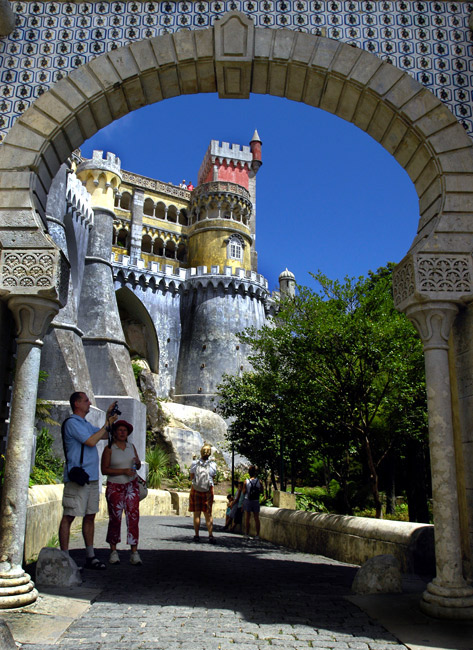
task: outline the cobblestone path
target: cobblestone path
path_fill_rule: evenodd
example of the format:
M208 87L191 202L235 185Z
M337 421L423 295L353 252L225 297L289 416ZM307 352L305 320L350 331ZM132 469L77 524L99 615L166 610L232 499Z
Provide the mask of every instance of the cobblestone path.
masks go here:
M106 571L83 570L85 585L102 590L87 612L69 627L56 645L27 645L27 650L162 650L266 650L276 646L289 650L310 648L337 650L406 650L393 636L346 599L356 568L322 557L295 552L263 541L251 540L216 530L217 546L208 544L206 531L200 544L194 544L191 518L169 517L142 517L140 524L140 551L143 566L130 566L128 551L121 551L121 565L109 566ZM108 552L105 542L106 522L100 522L96 528L97 557L107 562ZM71 554L81 566L83 559L82 550L72 550ZM82 540L77 536L72 545L80 549Z

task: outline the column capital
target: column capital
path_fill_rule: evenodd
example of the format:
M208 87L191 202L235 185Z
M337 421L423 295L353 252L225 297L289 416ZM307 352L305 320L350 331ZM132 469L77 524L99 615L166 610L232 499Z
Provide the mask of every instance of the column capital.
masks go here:
M453 302L442 302L430 301L432 302L412 304L405 310L405 314L414 325L423 343L424 350L441 349L448 350L448 341L450 334L451 328L458 313L459 309L458 305Z
M14 295L8 299L7 303L9 308L12 312L17 326L17 343L27 343L40 347L43 343L43 339L52 320L57 314L60 308L60 303L33 295Z

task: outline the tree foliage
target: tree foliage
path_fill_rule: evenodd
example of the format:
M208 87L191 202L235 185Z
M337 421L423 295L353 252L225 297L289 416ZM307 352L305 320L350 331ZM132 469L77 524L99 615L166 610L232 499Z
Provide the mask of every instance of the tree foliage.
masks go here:
M331 476L335 476L343 488L346 512L351 510L349 484L356 466L370 489L378 515L382 515L379 491L379 467L393 454L402 457L408 441L413 439L425 442L427 433L425 386L422 346L411 323L394 308L391 286L392 264L362 278L334 281L319 273L314 276L319 286L318 292L300 286L296 297L282 301L275 321L259 330L248 330L239 337L253 349L250 358L253 370L238 377L225 377L220 388L220 411L224 417L232 418L228 435L238 451L271 472L282 474L281 459L291 468L292 478L306 469L308 460L316 454L322 459Z

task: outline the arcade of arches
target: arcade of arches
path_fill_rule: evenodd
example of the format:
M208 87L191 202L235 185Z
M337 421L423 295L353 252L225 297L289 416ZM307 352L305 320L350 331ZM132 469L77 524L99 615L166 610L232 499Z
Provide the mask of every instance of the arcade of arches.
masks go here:
M472 317L473 177L473 148L470 140L451 112L432 94L403 71L358 48L318 36L293 31L256 28L244 14L229 13L207 30L183 31L133 43L95 58L51 87L17 121L8 134L0 152L2 242L0 295L15 319L18 329L17 371L12 403L4 487L1 504L0 573L4 586L30 580L21 568L26 510L27 475L19 469L28 465L42 340L48 325L66 299L68 265L46 231L43 219L48 188L61 163L94 132L135 108L181 94L218 91L220 98L246 98L253 92L282 96L331 112L359 126L384 146L407 171L419 195L420 216L418 234L396 271L394 291L397 306L414 322L424 343L433 483L437 575L423 595L422 608L433 615L456 618L473 618L473 589L469 587L473 538L473 468L471 390L473 376ZM187 219L188 215L163 213L159 205L146 207L164 220ZM22 605L29 596L0 596L3 601ZM156 245L151 234L148 246Z

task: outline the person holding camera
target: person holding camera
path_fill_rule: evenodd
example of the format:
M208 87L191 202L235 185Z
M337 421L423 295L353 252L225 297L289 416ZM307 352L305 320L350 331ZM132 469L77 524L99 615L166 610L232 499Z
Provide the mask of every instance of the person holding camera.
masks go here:
M68 553L71 526L75 517L83 517L82 532L86 549L86 568L97 570L105 569L106 565L96 558L94 548L94 536L95 516L99 509L99 458L96 446L100 440L108 436L107 430L116 420L118 415L114 414L117 402L113 402L107 409L106 421L103 427L98 428L89 423L85 418L90 410L91 403L87 395L83 392L74 392L70 397L70 403L73 415L65 420L62 426L63 443L65 456L63 506L63 516L60 523L59 532L60 549Z
M103 474L108 476L106 491L106 498L108 506L109 521L106 539L110 546L109 564L119 564L120 560L117 549L117 545L121 540L121 523L123 511L125 511L127 530L127 542L131 548L130 562L133 566L142 564L137 548L139 533L139 489L136 470L142 466L135 447L128 439L133 430L133 426L125 420L118 420L113 424L108 446L103 451L101 462L101 470Z

